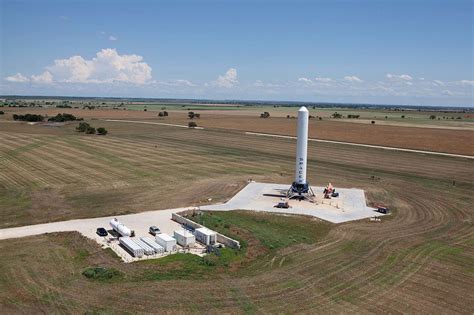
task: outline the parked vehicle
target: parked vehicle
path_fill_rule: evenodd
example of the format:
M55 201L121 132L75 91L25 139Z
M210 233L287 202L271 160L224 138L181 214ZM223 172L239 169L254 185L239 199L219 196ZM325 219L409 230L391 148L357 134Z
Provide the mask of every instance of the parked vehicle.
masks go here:
M154 236L158 235L156 234L161 234L161 233L160 229L156 226L150 226L149 231L150 234Z
M389 208L385 207L378 207L377 212L384 214L390 213L388 212L390 211Z
M102 227L98 228L97 227L96 234L102 237L104 237L108 235L108 233L106 229Z
M134 232L127 227L121 223L115 218L110 221L110 225L113 229L115 231L121 236L134 236Z

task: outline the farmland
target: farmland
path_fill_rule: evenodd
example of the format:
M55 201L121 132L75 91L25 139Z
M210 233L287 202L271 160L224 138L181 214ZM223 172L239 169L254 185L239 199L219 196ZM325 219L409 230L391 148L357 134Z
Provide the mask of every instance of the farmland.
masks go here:
M114 255L74 232L0 241L0 308L6 312L147 312L210 312L215 313L294 312L387 312L470 313L474 312L474 296L471 289L474 278L473 183L474 173L473 160L341 145L310 142L308 150L308 179L314 185L324 185L330 181L337 187L356 187L365 189L370 203L387 203L394 213L381 224L359 221L335 225L298 218L287 218L297 226L302 226L302 234L290 222L285 233L294 233L293 241L271 238L276 228L283 229L281 218L256 214L220 213L205 221L260 249L249 253L236 264L214 266L211 273L199 264L200 274L189 278L179 276L200 262L185 256L169 262L122 264ZM159 120L153 111L6 108L7 115L0 122L0 198L1 228L38 223L204 204L212 197L212 202L225 201L245 185L248 178L263 182L290 183L293 177L295 140L246 135L242 131L293 134L296 121L285 117L262 119L231 110L237 114L203 113L198 123L204 130L104 121L106 117L187 124L186 112L171 112L169 119ZM312 137L324 138L325 131L332 139L467 154L472 154L472 129L420 128L350 123L324 120L311 122ZM54 126L32 125L10 121L11 114L18 111L55 114L59 111L71 113L109 131L107 136L78 134L75 130L76 123ZM118 270L117 276L107 280L88 279L81 274L91 265ZM311 235L311 228L322 232Z
M315 119L310 120L309 136L313 138L376 145L469 155L474 155L474 145L472 138L474 131L474 119L471 113L456 113L446 114L441 112L435 114L453 118L462 115L465 119L432 120L428 118L432 112L422 113L417 112L405 114L407 118L400 121L391 118L387 120L383 116L396 114L380 111L375 113L366 111L365 115L359 111L363 118L357 119L333 119L329 118L330 113L337 111L344 113L357 113L353 111L334 109L310 109L310 115L321 117L323 120ZM200 111L201 119L194 119L199 126L213 129L255 132L295 136L296 132L296 119L286 118L287 113L295 114L295 109L283 108L277 108L263 109L250 107L237 110L213 110L211 105L207 110ZM50 117L63 112L87 119L118 119L188 125L188 111L175 106L168 109L170 114L167 118L157 117L159 112L165 106L157 109L145 111L141 110L113 110L109 108L100 108L95 110L52 108L6 108L4 117L0 117L0 121L10 121L13 114L35 113ZM267 110L273 115L268 119L259 118L260 113ZM368 118L374 115L379 118ZM373 119L375 124L370 124Z

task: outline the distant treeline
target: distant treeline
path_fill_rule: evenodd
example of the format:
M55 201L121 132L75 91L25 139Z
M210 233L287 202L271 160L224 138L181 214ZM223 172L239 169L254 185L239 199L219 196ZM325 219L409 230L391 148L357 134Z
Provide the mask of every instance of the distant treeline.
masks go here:
M27 114L23 115L13 114L13 119L16 121L38 122L41 122L45 120L45 117L41 115L35 114ZM53 122L58 122L77 121L81 121L84 119L80 118L76 118L74 115L70 114L64 113L62 114L57 114L56 116L52 117L49 118L48 121Z
M44 121L44 116L35 114L27 114L23 115L13 114L13 119L16 121L20 121L35 122L39 122Z
M64 113L62 114L58 114L54 117L49 118L48 121L57 122L78 121L82 121L84 119L82 118L76 118L74 115L70 114Z

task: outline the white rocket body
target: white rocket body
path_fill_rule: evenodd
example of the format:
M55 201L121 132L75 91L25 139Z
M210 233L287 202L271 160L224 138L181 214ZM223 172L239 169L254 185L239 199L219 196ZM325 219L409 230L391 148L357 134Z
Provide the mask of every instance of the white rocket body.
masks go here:
M297 134L297 142L296 161L295 184L307 184L306 176L307 168L307 156L308 134L308 125L309 113L306 107L302 106L298 111Z

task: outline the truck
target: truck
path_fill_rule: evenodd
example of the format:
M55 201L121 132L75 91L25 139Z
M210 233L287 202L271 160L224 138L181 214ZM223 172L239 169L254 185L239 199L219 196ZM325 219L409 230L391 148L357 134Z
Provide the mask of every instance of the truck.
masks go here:
M123 237L129 236L133 236L133 231L118 221L118 219L114 218L109 223L113 230Z

